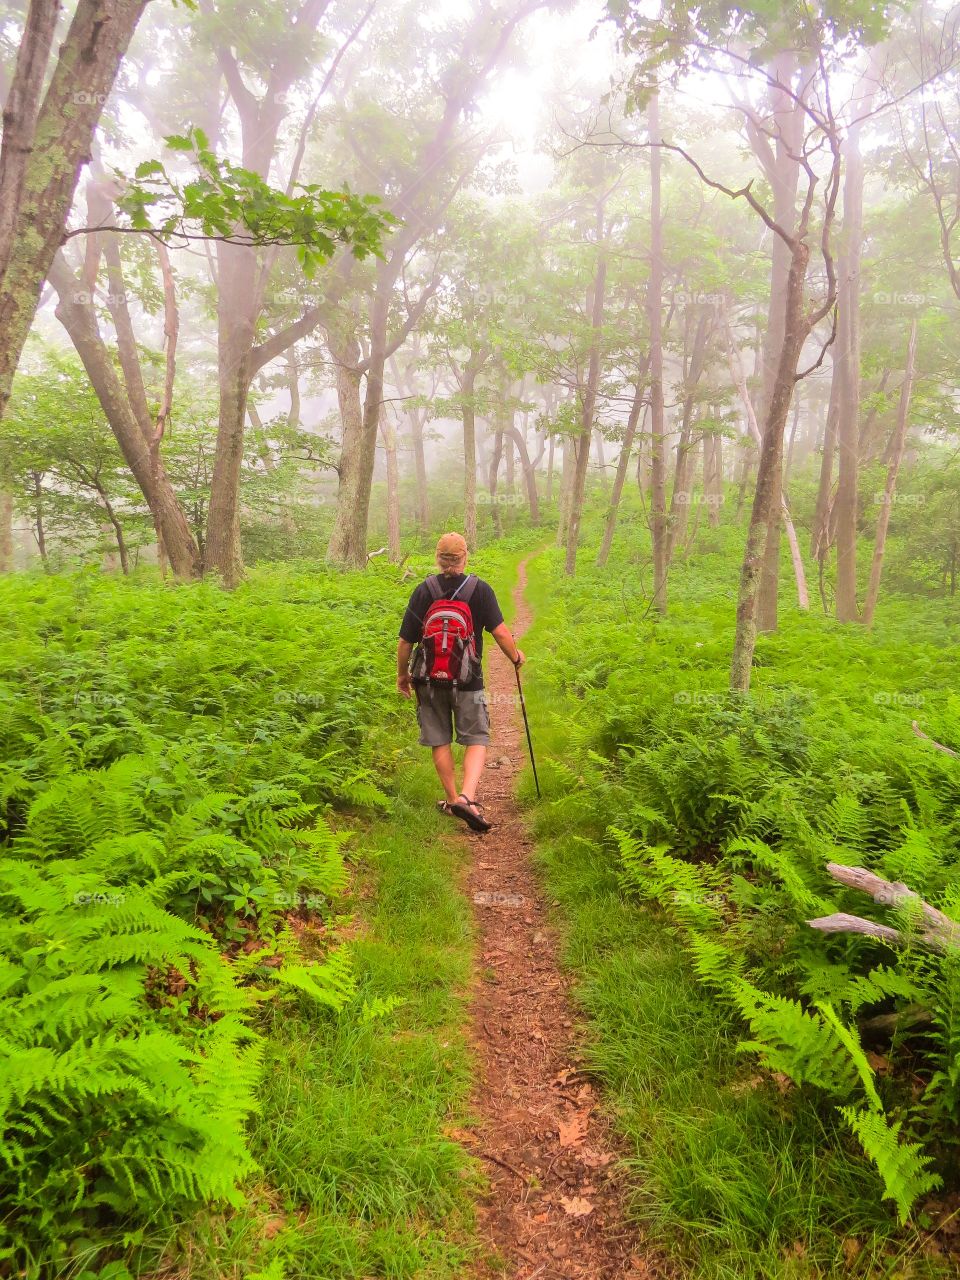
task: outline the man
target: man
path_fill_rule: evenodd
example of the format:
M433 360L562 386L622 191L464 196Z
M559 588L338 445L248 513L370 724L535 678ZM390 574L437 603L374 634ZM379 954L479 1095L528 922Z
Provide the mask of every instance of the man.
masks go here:
M412 593L400 628L397 652L397 688L406 699L416 690L420 745L431 746L434 764L446 797L437 807L482 832L491 828L475 798L485 763L490 727L481 666L483 631L488 631L511 662L518 668L525 660L503 618L495 593L486 582L466 572L468 547L465 540L459 533L445 533L437 543L436 558L440 573L420 584ZM447 609L451 617L466 605L472 625L477 660L468 678L455 685L420 679L414 687L409 666L414 647L423 640L424 622L433 604L458 601L458 606ZM462 789L457 792L452 743L455 728L457 742L465 747Z

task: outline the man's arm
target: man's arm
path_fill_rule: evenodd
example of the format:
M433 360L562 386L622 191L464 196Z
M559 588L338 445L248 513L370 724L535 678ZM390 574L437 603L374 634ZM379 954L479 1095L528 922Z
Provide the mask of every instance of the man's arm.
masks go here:
M411 682L408 668L414 645L401 637L398 641L397 652L397 688L404 697L408 698L412 696Z
M519 649L508 626L505 622L501 622L497 627L492 630L491 634L502 651L516 667L523 665L526 656Z

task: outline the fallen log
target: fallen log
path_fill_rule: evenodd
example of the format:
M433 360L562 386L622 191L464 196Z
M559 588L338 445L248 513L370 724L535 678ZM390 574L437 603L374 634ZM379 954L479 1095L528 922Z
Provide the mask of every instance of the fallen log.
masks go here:
M856 933L881 939L895 945L906 945L908 941L916 941L933 949L945 952L960 948L960 925L942 912L926 903L919 895L900 882L891 882L864 868L828 863L827 870L833 879L844 886L864 892L880 905L892 906L909 905L916 910L918 929L907 938L897 929L846 913L838 913L806 921L811 927L826 933Z

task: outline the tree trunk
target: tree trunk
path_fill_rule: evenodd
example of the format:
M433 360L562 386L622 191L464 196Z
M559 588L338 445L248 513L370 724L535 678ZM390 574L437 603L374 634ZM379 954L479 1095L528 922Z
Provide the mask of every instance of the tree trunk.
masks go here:
M502 522L498 494L498 475L503 453L503 430L499 429L494 431L493 446L489 469L488 486L494 535L497 539L502 538ZM498 421L502 424L502 409L498 407L497 415Z
M836 501L836 615L839 622L858 621L857 584L857 536L860 415L860 266L863 229L863 167L859 145L860 124L856 121L851 124L844 147L847 163L844 191L844 226L845 250L838 275L838 363L841 374L841 395L837 441L839 471Z
M818 492L814 515L811 539L811 554L822 563L829 548L829 530L833 476L833 462L836 448L841 396L841 375L834 357L830 394L827 410Z
M421 539L426 536L429 528L429 504L425 456L423 410L415 409L408 414L410 422L415 474L416 494L415 521L418 535Z
M506 432L507 442L515 444L517 449L525 484L530 522L533 527L539 526L540 519L536 469L530 458L526 443L522 434L516 426L510 426Z
M33 128L29 127L39 94L56 16L46 2L28 17L25 39L18 54L12 88L18 88L20 102L8 103L8 108L24 109L30 119L14 121L4 123L4 168L0 175L0 242L5 236L9 251L0 261L0 416L6 410L13 379L53 259L60 246L82 165L89 159L98 119L147 0L79 0ZM15 162L7 145L18 153Z
M14 567L13 544L13 511L14 507L12 494L7 489L0 489L0 573L7 573L12 572Z
M238 584L243 569L240 539L240 480L244 449L244 430L247 400L252 374L252 356L258 307L256 297L256 253L247 246L219 242L218 247L218 344L219 418L204 551L204 570L218 572L225 587L231 589Z
M401 556L401 535L399 485L399 472L396 435L395 429L388 419L384 405L381 410L380 430L386 456L388 541L390 559L398 563Z
M805 116L803 105L790 91L797 68L797 57L793 51L785 51L775 56L773 64L774 77L785 89L771 89L775 137L772 146L767 135L751 134L751 141L758 153L766 142L766 174L773 190L774 219L781 227L792 229L796 220L796 204ZM762 349L763 370L761 420L766 420L779 370L779 360L785 331L784 301L791 264L790 249L778 234L772 236L770 301ZM780 470L771 480L773 490L770 523L765 548L757 621L760 631L774 631L777 627L782 501L782 474Z
M369 355L364 363L366 383L359 432L351 439L349 453L346 448L347 438L345 429L334 527L328 548L328 559L341 567L362 568L366 563L367 526L380 410L383 395L384 369L387 352L387 329L390 297L394 282L394 269L380 263L377 282L370 309L369 340Z
M660 129L658 94L653 94L648 105L648 130L650 142L650 203L651 207L650 272L647 293L650 334L650 406L651 410L650 523L653 548L653 605L663 615L667 610L667 577L669 561L666 501L664 399L663 388L662 310L663 272Z
M67 332L83 364L92 386L130 470L144 497L163 542L174 574L183 579L200 577L201 556L186 516L167 476L161 459L134 413L100 333L94 308L88 294L78 288L78 280L59 254L51 265L49 278L60 298L55 314Z
M581 519L594 423L596 400L600 382L602 329L607 262L604 235L604 204L600 200L597 206L596 229L597 259L595 273L586 297L586 312L590 315L592 331L586 382L581 393L581 412L580 433L576 440L576 467L572 474L567 512L565 572L569 577L575 573Z
M602 542L597 558L597 566L601 568L605 566L609 556L616 527L618 512L634 440L645 400L645 388L642 377L638 377L635 387L634 399L631 405L617 466Z
M758 629L758 597L773 503L781 504L783 492L778 482L782 473L783 439L799 358L808 330L803 317L804 284L809 255L805 238L794 240L786 293L784 334L780 360L761 443L757 480L738 591L736 631L731 668L731 690L742 692L749 691L753 657Z
M34 531L38 549L44 570L49 572L48 557L46 545L46 538L43 518L44 512L42 478L41 473L34 471L32 474L34 494Z
M553 493L554 475L555 435L551 432L549 436L547 476L545 495L545 499L548 504L552 502Z
M679 439L677 450L674 482L667 533L667 562L671 562L675 546L684 538L692 493L692 471L693 453L692 424L696 387L702 374L705 362L709 316L705 311L699 319L693 342L686 378L686 392L682 406Z
M903 380L901 387L897 418L892 440L884 493L880 511L878 515L870 575L862 617L864 626L872 626L879 593L887 532L895 493L897 480L906 440L910 406L914 380L917 339L917 320L913 319L909 335Z
M704 492L708 508L708 521L711 528L719 527L720 519L720 509L724 501L723 480L722 437L718 435L707 435L704 441Z

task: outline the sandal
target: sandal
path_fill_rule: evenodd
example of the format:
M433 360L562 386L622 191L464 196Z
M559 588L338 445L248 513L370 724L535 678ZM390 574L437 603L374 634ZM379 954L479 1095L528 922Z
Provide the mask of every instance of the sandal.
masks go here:
M437 801L437 810L443 814L452 814L452 808L451 803L445 800Z
M482 815L483 806L461 793L457 802L448 806L448 811L465 822L473 830L479 832L486 832L490 830L493 824L486 820Z

